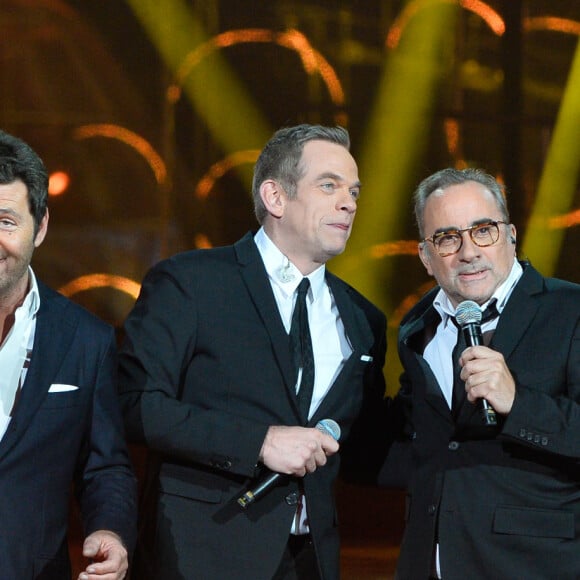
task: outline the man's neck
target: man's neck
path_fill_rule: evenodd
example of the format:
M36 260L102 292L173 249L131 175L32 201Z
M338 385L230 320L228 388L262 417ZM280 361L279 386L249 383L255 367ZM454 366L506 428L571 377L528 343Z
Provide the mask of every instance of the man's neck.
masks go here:
M23 304L29 291L30 283L28 272L27 275L10 290L0 296L0 346L4 341L14 323L16 310Z
M274 228L264 224L263 229L270 241L277 247L280 252L290 260L303 276L307 276L323 265L323 262L318 263L311 260L306 260L301 258L300 255L293 251L292 243L289 243L279 235L277 233Z

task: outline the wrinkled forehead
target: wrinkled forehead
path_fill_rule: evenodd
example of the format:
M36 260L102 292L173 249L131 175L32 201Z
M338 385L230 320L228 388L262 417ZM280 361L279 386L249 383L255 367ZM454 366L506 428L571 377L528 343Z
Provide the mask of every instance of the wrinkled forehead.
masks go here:
M493 194L481 184L469 181L461 184L456 184L443 188L439 188L433 191L426 201L424 215L424 228L438 229L447 227L454 228L465 228L486 219L497 220L502 218L501 211Z

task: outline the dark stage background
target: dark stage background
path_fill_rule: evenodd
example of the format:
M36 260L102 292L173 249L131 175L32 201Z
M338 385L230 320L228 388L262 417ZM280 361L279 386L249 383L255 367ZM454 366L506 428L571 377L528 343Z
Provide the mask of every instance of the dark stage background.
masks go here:
M0 128L24 138L42 155L52 175L49 235L34 257L34 268L42 279L120 329L147 269L161 258L185 249L228 244L255 227L248 180L257 152L277 127L302 122L346 125L350 131L363 186L355 230L346 253L328 265L382 307L389 318L388 393L395 393L400 369L394 346L398 320L432 283L417 258L411 194L419 180L444 166L479 166L505 182L513 221L518 228L518 254L529 259L545 274L580 282L578 255L580 215L578 181L580 161L580 7L577 0L335 0L2 0L0 4ZM354 489L342 483L339 488L345 544L343 566L346 578L390 578L402 527L402 493L394 491Z

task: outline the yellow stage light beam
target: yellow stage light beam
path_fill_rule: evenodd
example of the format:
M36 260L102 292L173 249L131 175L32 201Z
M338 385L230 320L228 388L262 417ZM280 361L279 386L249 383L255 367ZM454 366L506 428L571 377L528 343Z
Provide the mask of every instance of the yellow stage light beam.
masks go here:
M215 140L226 154L245 149L262 147L269 137L272 131L248 93L237 79L236 75L219 52L198 64L195 71L184 80L184 90L197 112L204 121ZM201 24L184 0L127 0L166 64L175 77L184 58L197 46L208 42L208 37Z
M563 241L565 230L551 228L550 220L556 216L570 212L577 186L580 168L580 142L578 138L580 126L580 39L577 46L546 160L522 249L524 253L543 274L549 276L554 274Z
M433 109L439 84L444 74L444 63L451 62L451 55L445 51L452 50L458 4L433 1L421 3L421 10L407 25L395 49L388 53L373 112L370 117L360 161L359 172L363 186L353 233L346 254L332 261L331 268L338 272L385 310L391 312L384 281L390 278L391 260L382 261L380 269L369 263L369 248L390 240L402 239L402 225L409 220L400 216L409 213L411 206L409 199L415 185L412 181L416 166L425 150L429 135Z
M331 267L366 295L392 318L394 308L391 302L390 284L394 277L395 260L383 259L379 267L372 257L375 252L369 250L389 241L399 240L404 236L403 224L407 223L412 206L410 198L415 186L414 179L416 168L424 153L429 138L434 106L440 82L445 74L445 66L452 62L452 53L455 34L455 20L461 5L455 3L435 2L421 2L421 9L407 24L395 48L388 52L377 96L365 135L359 170L363 188L351 241L346 253L330 263ZM396 392L401 367L394 348L388 348L385 372L389 395ZM387 339L390 345L396 344L397 329L389 325Z

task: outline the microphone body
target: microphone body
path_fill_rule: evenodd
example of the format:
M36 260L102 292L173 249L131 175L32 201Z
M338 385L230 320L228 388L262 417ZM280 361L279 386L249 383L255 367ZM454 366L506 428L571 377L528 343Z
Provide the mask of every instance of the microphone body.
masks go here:
M482 314L481 309L477 303L473 301L467 300L459 304L456 311L456 319L461 328L461 331L468 346L484 345L481 327L481 322ZM486 399L482 398L478 400L478 404L483 423L487 426L496 426L498 421L496 412Z
M236 500L238 504L245 509L250 505L268 492L272 488L289 477L288 475L275 472L270 472L259 480L259 482L251 489L247 491ZM341 434L340 426L333 419L323 419L316 424L315 428L324 433L331 436L338 442Z

